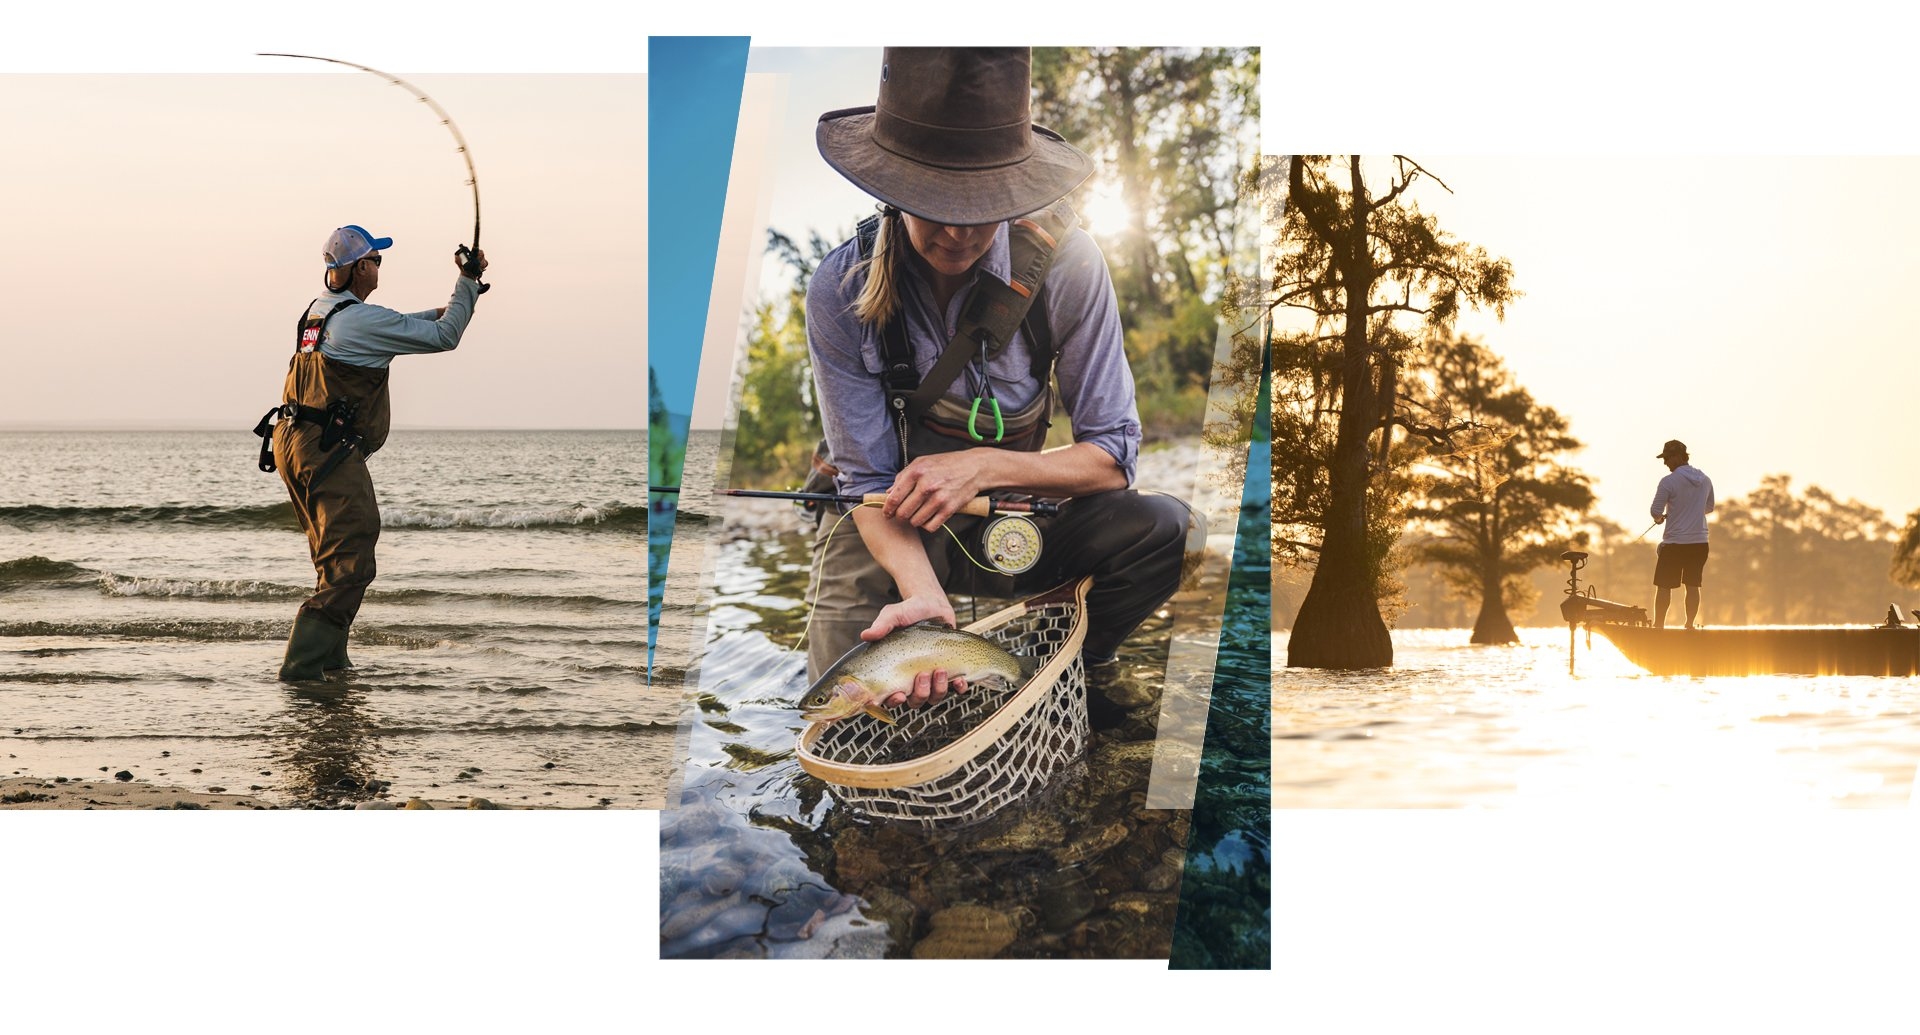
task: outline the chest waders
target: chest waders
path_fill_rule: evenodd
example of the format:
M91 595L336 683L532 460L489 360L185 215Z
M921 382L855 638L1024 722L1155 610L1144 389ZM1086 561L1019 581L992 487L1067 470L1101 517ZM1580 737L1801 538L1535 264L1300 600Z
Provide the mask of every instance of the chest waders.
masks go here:
M349 667L346 651L347 632L376 573L374 552L381 527L377 503L364 458L381 448L389 433L388 370L356 366L325 356L321 350L331 318L357 301L349 298L320 316L308 310L300 319L280 405L265 415L254 431L263 438L259 467L280 473L301 528L307 535L317 588L298 610L279 677L287 681L319 679L326 670Z
M983 446L1032 452L1043 448L1050 426L1055 351L1046 309L1046 279L1059 245L1078 223L1065 200L1011 222L1009 243L1011 282L981 274L957 321L957 329L924 379L918 373L903 314L898 313L880 329L881 378L902 469L916 457ZM898 599L897 590L856 533L845 532L825 543L831 522L821 522L815 537L816 562L834 578L817 578L809 648L810 671L822 671L854 642L881 606ZM1031 375L1042 387L1033 401L1012 412L1001 411L985 378L985 361L1001 354L1018 331L1026 333ZM817 449L805 491L834 493L835 468L824 439ZM1011 595L1013 576L990 577L962 561L969 573L966 593ZM944 584L949 576L951 538L944 531L928 543L928 556ZM857 230L859 258L870 257L881 217L863 219ZM972 366L980 370L969 402L954 398L947 391ZM977 539L975 532L985 519L956 517L948 523L963 539ZM818 517L824 513L824 504L806 505Z
M982 446L1030 451L1041 450L1049 430L1052 401L1053 338L1046 310L1046 279L1059 244L1077 225L1077 217L1065 200L1011 222L1009 242L1011 281L1004 283L991 276L980 276L959 318L956 331L923 381L918 373L903 314L897 312L879 332L883 385L903 468L918 456ZM1018 331L1024 331L1029 345L1030 374L1042 387L1036 399L1012 413L1001 412L985 373L985 361L1000 354ZM832 492L836 470L824 440L818 445L803 492ZM947 389L973 364L981 371L971 405L947 395ZM881 217L873 214L857 225L858 255L863 261L871 256ZM819 503L806 506L818 516Z

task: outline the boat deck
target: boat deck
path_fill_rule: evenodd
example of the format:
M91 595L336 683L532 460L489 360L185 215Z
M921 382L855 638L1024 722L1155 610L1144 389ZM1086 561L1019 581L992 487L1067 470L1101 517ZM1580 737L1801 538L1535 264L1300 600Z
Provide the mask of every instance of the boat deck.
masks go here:
M1696 630L1596 623L1591 628L1609 639L1630 661L1656 675L1707 676L1741 676L1771 674L1902 676L1920 675L1920 628L1846 627L1715 628Z

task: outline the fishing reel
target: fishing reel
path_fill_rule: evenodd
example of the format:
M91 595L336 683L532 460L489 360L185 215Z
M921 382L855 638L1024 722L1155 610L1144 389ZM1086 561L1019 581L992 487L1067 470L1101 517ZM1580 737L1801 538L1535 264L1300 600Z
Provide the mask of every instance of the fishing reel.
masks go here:
M1029 516L1017 513L1004 513L989 519L982 532L983 553L988 564L1001 573L1008 575L1018 575L1032 569L1040 558L1043 543L1039 527Z
M457 247L456 256L460 261L463 274L478 281L483 271L469 246L462 244ZM485 294L490 288L490 283L480 282L477 294Z

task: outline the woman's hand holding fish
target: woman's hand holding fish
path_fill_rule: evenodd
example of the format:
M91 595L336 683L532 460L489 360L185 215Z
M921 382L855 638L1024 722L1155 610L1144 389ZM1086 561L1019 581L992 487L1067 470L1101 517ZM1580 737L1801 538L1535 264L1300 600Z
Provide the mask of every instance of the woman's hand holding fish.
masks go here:
M939 703L949 691L962 694L969 688L963 679L950 679L945 671L937 670L931 673L923 672L916 676L911 691L896 692L881 702L888 707L896 707L904 703L917 708Z
M888 605L881 610L870 627L859 634L864 641L878 641L894 630L930 619L937 620L950 627L958 625L949 601L942 595L936 598L929 596L910 597L898 603ZM920 672L916 677L911 690L898 691L887 696L881 703L889 708L908 702L915 708L939 702L949 691L965 693L967 686L964 680L950 679L944 671Z

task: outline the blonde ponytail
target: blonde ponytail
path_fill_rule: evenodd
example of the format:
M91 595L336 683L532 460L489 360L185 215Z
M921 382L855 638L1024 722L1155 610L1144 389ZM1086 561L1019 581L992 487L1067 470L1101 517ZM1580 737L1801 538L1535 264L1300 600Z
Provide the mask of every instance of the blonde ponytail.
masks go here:
M905 260L902 241L906 240L904 221L898 209L888 206L883 209L883 216L869 257L854 265L848 272L849 281L863 270L867 273L867 279L853 305L853 312L863 324L882 326L893 317L900 307L900 268Z

